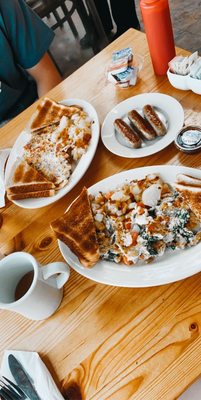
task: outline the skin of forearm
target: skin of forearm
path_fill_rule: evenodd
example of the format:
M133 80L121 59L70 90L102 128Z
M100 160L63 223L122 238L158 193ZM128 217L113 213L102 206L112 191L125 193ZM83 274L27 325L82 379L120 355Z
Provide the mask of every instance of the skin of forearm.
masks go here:
M45 75L47 76L45 76L43 75L40 80L36 81L37 85L37 88L38 96L41 97L43 96L49 91L62 81L60 74L57 71L53 74L54 73L50 74L49 75L48 70Z
M48 54L46 53L40 61L33 67L29 69L27 69L27 71L33 78L36 82L37 86L38 96L40 97L44 95L50 90L62 81L62 80L61 76L53 62Z

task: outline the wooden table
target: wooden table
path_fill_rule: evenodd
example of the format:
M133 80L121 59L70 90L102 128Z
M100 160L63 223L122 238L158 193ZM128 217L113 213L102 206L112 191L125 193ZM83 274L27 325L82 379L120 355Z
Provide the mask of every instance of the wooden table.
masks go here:
M88 400L169 400L177 398L201 373L201 273L181 281L158 287L134 289L105 286L86 279L71 270L71 278L65 286L64 299L58 311L46 321L32 322L19 315L5 311L0 311L0 346L1 356L6 348L38 351L58 384L77 382L81 388L84 398ZM98 113L101 122L112 107L130 96L147 92L158 92L171 95L180 101L185 111L186 123L191 122L200 123L201 101L199 96L189 91L180 91L171 87L166 77L158 77L154 75L144 34L131 29L97 55L48 94L56 100L74 97L82 98L92 103ZM189 155L178 152L173 143L157 154L140 159L126 159L110 154L100 141L94 160L84 177L70 193L53 205L37 210L25 210L7 202L6 207L0 211L3 218L0 234L0 252L2 257L12 252L24 250L30 252L43 264L62 259L49 225L52 220L63 213L68 205L79 193L84 184L89 186L103 178L123 170L149 165L164 164L184 165L201 168L201 154ZM144 68L141 73L141 78L135 87L127 89L118 89L107 83L104 74L106 65L110 62L112 50L132 45L133 51L144 55ZM34 104L4 127L0 129L0 148L7 147L12 145L37 106ZM186 53L182 49L178 53Z

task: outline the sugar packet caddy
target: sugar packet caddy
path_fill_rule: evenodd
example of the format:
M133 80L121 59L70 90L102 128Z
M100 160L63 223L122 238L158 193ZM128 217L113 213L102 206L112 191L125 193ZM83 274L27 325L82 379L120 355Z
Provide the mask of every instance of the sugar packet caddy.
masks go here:
M122 49L112 53L112 61L107 69L107 80L112 83L119 87L125 88L130 86L134 86L136 84L139 72L142 68L143 64L143 60L142 56L138 55L133 55L132 49L130 47Z

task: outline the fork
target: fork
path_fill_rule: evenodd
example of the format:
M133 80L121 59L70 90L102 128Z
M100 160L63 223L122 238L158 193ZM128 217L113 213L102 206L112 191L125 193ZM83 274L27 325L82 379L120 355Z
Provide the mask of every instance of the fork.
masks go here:
M19 387L7 378L3 376L2 375L3 381L1 378L0 380L0 399L5 400L22 400L26 399L26 397L25 395Z

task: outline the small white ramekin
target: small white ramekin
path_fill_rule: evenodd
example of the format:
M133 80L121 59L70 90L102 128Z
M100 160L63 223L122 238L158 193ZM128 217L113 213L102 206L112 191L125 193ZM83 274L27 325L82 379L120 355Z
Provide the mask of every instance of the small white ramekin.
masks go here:
M183 90L189 90L188 81L187 79L188 75L181 75L172 73L168 68L167 75L168 79L172 86L178 89Z
M199 94L201 94L201 81L200 79L192 78L189 74L187 77L187 82L189 89L191 89L194 93Z

